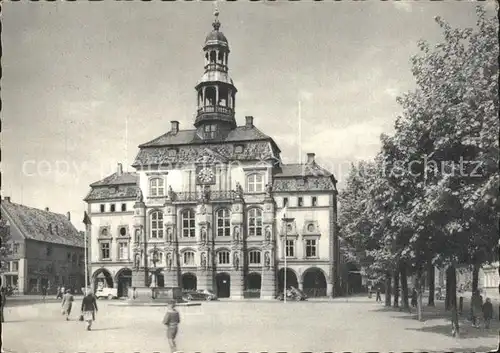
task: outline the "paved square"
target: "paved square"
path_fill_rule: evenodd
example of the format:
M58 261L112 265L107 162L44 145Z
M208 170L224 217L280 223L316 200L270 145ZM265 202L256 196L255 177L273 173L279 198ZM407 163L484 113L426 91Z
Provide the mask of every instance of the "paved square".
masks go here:
M279 302L261 302L257 301L235 302L226 301L205 303L197 307L180 307L181 323L178 345L184 352L262 352L266 352L383 351L486 351L495 348L498 342L498 320L494 323L493 328L488 331L474 329L463 323L463 338L449 337L449 325L447 320L438 316L422 323L413 319L406 313L384 310L383 306L365 298L353 298L328 301L291 302L286 304ZM73 321L66 322L60 312L60 304L55 302L27 305L17 304L6 308L7 321L3 326L3 343L6 352L28 353L41 352L45 353L66 352L169 352L165 332L161 322L165 309L161 307L142 307L116 306L117 302L98 301L99 310L93 331L87 333L83 323L77 321L78 310L74 310ZM79 298L75 309L79 307Z

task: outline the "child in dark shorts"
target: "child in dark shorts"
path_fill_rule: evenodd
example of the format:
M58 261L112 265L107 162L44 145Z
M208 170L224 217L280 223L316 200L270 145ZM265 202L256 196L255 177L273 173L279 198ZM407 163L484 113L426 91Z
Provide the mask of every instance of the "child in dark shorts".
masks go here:
M180 316L179 312L175 308L175 302L173 301L168 304L166 313L163 320L163 324L167 326L167 338L169 342L170 348L172 353L174 353L177 351L175 339L177 335L178 330L178 326L180 322Z

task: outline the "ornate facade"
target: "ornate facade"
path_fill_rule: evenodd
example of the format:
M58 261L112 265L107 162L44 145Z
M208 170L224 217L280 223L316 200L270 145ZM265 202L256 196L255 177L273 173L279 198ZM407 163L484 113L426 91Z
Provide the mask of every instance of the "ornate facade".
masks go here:
M337 217L336 182L334 176L316 163L313 153L309 153L306 164L281 164L280 150L274 140L256 128L252 117L247 115L244 126L238 126L235 118L236 96L237 90L228 72L229 45L216 14L213 29L207 36L203 49L205 63L203 76L195 87L198 99L194 129L180 130L178 121L172 121L170 131L149 142L142 144L133 165L137 173L118 172L94 185L86 199L92 221L92 266L95 280L105 272L108 285L119 285L118 275L126 271L131 274L133 287L160 286L188 289L212 289L221 297L241 298L255 296L271 299L283 288L286 276L287 286L296 286L315 296L334 295L339 273L336 222ZM107 213L103 202L133 203L133 211ZM124 248L126 243L128 257L119 259L117 254ZM284 208L288 221L282 221ZM103 252L109 258L102 259Z

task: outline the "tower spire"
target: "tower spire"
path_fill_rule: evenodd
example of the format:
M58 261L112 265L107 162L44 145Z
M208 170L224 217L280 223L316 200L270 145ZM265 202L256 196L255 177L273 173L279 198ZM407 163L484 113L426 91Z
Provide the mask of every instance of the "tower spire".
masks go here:
M220 13L219 10L218 5L218 1L215 1L214 10L214 21L212 24L213 27L215 31L218 31L220 27L220 23L218 17Z

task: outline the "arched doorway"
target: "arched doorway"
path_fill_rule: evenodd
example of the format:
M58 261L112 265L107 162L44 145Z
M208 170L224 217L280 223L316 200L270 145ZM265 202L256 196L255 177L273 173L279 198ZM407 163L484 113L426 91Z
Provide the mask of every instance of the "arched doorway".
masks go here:
M261 274L253 272L255 273L250 273L247 275L246 282L246 289L244 297L247 298L260 298L262 281L262 279Z
M360 271L356 265L356 264L351 263L347 263L345 266L347 274L347 288L345 288L346 294L362 293L363 291L362 275L361 275Z
M287 288L292 287L298 288L298 281L296 273L291 269L287 267L286 272L286 284ZM283 292L284 290L285 269L283 268L279 270L278 277L278 289L279 293Z
M110 273L107 269L103 268L97 269L94 273L92 277L94 285L94 289L93 287L94 292L101 288L113 288L113 279Z
M216 280L217 296L220 298L229 298L230 296L230 275L226 273L220 273L216 275Z
M132 286L132 270L128 269L129 268L124 268L120 270L119 270L117 274L116 273L117 293L118 297L128 297L129 295L129 290ZM130 295L131 297L131 292Z
M197 278L195 274L191 273L183 273L181 277L182 290L196 290L197 288Z
M303 290L306 295L310 297L322 297L327 295L327 283L326 278L322 270L318 268L309 268L304 272L303 277Z

